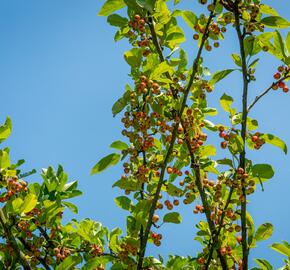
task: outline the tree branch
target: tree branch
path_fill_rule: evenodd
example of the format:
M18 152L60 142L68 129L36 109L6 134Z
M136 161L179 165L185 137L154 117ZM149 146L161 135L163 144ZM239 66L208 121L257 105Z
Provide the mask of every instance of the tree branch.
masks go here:
M259 100L269 92L271 91L273 86L277 85L277 83L284 81L286 79L290 78L290 76L287 72L287 74L282 77L282 78L277 81L272 83L271 86L270 86L263 92L259 95L257 96L256 97L249 107L248 107L247 111L249 114L249 112Z
M166 168L173 150L174 146L177 136L178 123L176 123L173 130L172 134L172 138L168 149L162 165L161 170L160 177L157 186L156 191L153 198L151 207L149 211L148 219L144 234L142 246L141 244L140 248L138 262L137 266L137 270L142 270L143 262L146 250L148 239L152 224L152 220L159 197L160 192L163 184ZM204 47L205 42L208 37L208 32L210 24L214 16L214 12L211 12L204 33L202 37L202 41L196 57L193 63L193 67L191 76L186 89L184 95L181 107L179 113L180 117L182 115L185 108L186 103L187 99L189 93L195 77L198 69L198 63L201 57L201 54ZM160 45L158 41L157 35L152 21L149 25L151 32L153 42L155 46L161 62L165 60ZM216 3L216 0L213 2Z
M242 64L243 84L242 107L243 111L242 112L241 135L243 142L243 149L240 155L239 163L239 167L245 170L246 164L246 152L245 148L246 143L247 121L248 110L247 106L248 98L248 86L249 82L248 77L248 71L246 61L246 57L244 45L244 36L241 31L240 15L239 8L239 1L236 1L234 9L235 23L235 27L237 34L239 42L240 52ZM246 222L247 202L246 189L245 185L245 181L246 180L242 179L242 192L243 196L241 202L241 214L242 236L242 243L243 263L242 270L248 270L248 262L249 250L247 240L247 226Z

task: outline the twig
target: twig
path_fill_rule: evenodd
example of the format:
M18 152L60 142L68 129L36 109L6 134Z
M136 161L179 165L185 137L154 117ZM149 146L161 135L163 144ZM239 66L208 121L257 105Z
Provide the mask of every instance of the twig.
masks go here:
M287 74L282 77L282 78L277 81L272 83L271 86L270 86L263 92L259 95L257 96L256 97L249 107L248 106L247 112L249 112L259 100L269 92L273 89L271 88L276 85L280 82L284 81L286 79L290 78L290 76L287 72Z

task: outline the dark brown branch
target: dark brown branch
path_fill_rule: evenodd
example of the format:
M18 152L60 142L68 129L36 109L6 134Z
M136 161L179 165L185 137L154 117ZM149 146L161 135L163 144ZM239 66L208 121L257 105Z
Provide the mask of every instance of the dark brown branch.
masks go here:
M248 87L249 83L248 76L248 71L247 67L245 50L244 45L244 36L241 31L240 14L238 4L239 6L239 1L236 1L234 10L235 22L235 27L237 34L239 42L241 59L242 63L243 84L242 107L242 116L241 131L241 135L243 142L243 149L240 155L239 163L239 167L245 170L246 164L246 152L245 148L246 142L247 122L248 110L247 106L248 98ZM248 270L248 262L249 250L247 240L247 224L246 220L247 204L247 199L246 192L245 181L246 180L242 179L242 191L243 197L241 203L241 214L242 236L242 242L243 264L243 270Z
M225 206L222 213L220 221L218 225L218 230L215 235L213 239L212 243L208 257L205 269L206 270L208 269L211 261L212 260L213 252L218 242L219 238L219 236L223 227L223 223L225 216L226 211L228 208L229 204L230 204L234 189L235 188L231 187Z
M203 188L202 181L200 173L200 166L198 162L196 162L196 159L194 153L192 152L191 145L189 139L190 138L186 135L185 139L188 151L190 156L191 162L191 167L193 170L195 174L195 183L198 189L204 209L204 210L211 234L211 238L215 240L214 243L218 242L218 232L216 231L216 227L212 219L211 218L211 209L207 199L207 196ZM217 248L217 253L221 263L222 267L222 269L227 270L228 268L227 264L226 259L220 252ZM182 124L185 134L188 134L185 128L184 124ZM215 244L211 245L215 248Z

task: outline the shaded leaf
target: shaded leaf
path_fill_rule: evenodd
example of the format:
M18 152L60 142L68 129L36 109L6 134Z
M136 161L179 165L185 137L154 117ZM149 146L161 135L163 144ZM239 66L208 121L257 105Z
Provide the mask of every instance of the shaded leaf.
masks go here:
M290 22L287 20L279 16L268 16L270 17L266 17L261 20L261 23L267 26L267 27L274 28L286 28L290 26Z
M167 213L163 218L163 222L166 223L171 223L180 224L182 220L182 218L180 214L176 212L170 212L172 213Z

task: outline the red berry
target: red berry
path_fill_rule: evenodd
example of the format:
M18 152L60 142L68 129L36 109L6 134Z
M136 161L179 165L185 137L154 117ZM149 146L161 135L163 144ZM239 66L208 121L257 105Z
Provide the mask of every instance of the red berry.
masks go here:
M226 148L228 144L227 141L223 141L222 143L221 141L221 148L224 149Z
M281 78L281 74L278 72L274 74L274 78L277 80Z
M278 87L280 88L284 88L285 87L285 83L283 82L278 82Z
M259 139L258 136L254 135L255 136L252 136L251 140L252 138L252 142L255 142Z
M283 92L287 93L289 90L290 89L286 86L283 87Z

